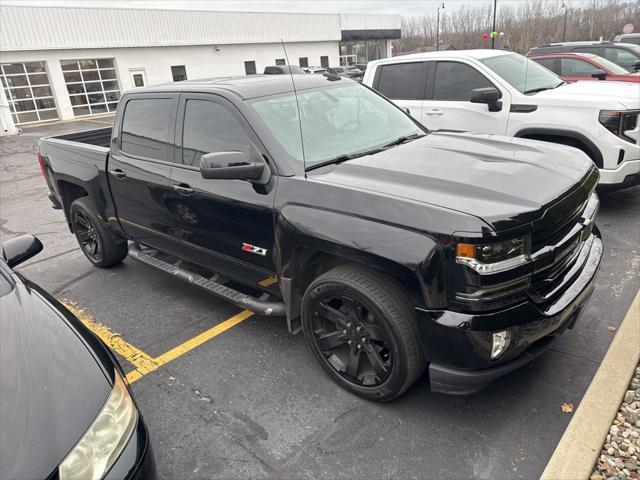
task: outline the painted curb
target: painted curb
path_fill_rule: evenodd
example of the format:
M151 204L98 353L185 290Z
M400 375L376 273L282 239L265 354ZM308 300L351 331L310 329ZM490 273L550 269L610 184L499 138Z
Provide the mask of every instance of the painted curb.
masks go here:
M640 358L640 290L631 305L588 389L556 448L542 475L540 480L584 480L589 479L608 433Z

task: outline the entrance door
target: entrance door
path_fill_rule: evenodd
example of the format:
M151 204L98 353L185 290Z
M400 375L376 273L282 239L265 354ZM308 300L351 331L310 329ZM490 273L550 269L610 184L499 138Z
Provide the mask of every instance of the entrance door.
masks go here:
M146 74L145 69L141 68L141 69L130 69L130 75L133 88L138 88L146 86L147 84Z

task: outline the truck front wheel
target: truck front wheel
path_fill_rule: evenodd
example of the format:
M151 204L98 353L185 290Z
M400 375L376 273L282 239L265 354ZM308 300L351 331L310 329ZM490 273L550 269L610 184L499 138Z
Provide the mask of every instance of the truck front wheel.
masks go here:
M119 263L128 255L128 246L126 241L117 242L110 233L97 211L96 207L88 197L82 197L75 200L70 207L70 215L72 226L78 242L85 256L96 266L102 268L107 268Z
M362 397L380 401L388 401L400 395L412 385L425 368L425 364L416 333L412 304L399 282L389 276L361 265L341 265L325 273L312 282L304 294L302 305L302 324L306 340L315 357L328 374L342 387Z

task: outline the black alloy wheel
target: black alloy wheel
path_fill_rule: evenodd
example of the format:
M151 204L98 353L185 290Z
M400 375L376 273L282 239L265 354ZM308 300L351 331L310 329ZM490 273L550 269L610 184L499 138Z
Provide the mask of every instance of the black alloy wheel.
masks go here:
M128 253L128 245L126 239L118 237L102 219L90 198L85 196L77 199L70 205L70 213L71 225L81 248L86 257L96 266L102 268L107 268L122 262Z
M338 385L361 397L379 401L388 401L402 394L426 368L417 331L412 303L401 283L396 279L384 273L359 264L343 264L328 271L316 278L307 288L302 299L301 318L304 335L312 352L322 367Z
M100 244L96 228L88 214L82 210L76 209L73 214L72 222L74 231L75 232L79 243L86 256L94 263L99 263L103 257L103 250Z
M318 348L335 371L349 381L357 385L367 387L378 386L384 383L392 370L392 357L388 335L369 310L357 300L345 295L338 296L328 295L318 301L313 317L313 338Z

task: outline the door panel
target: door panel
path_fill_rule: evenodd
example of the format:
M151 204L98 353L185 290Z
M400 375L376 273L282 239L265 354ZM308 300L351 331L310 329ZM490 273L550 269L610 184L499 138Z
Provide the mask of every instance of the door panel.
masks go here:
M430 77L427 98L424 102L421 122L429 129L445 129L500 134L505 134L507 127L510 104L510 97L508 92L502 92L502 110L498 112L490 112L486 104L470 103L471 91L476 88L495 87L489 80L472 66L461 62L441 61L435 65L435 72Z
M176 232L187 249L184 253L191 258L197 257L200 263L220 270L219 262L231 263L237 268L258 269L273 272L274 223L273 208L276 176L272 178L268 185L255 185L249 181L226 179L203 179L199 170L200 159L204 154L225 151L240 151L257 161L264 161L264 152L257 139L235 107L225 100L214 95L200 94L182 95L179 108L178 125L185 125L176 136L177 150L180 162L174 164L171 174L171 185L179 191L175 198Z
M170 139L173 138L178 95L131 95L124 106L124 114L120 120L117 146L113 144L108 163L109 183L117 214L122 228L133 240L170 252L177 246L172 232L176 219L170 207L175 193L170 187L171 162L173 158L173 149Z

